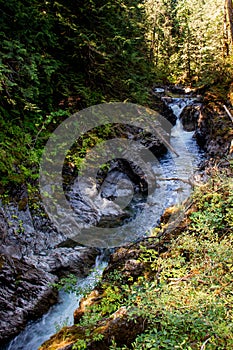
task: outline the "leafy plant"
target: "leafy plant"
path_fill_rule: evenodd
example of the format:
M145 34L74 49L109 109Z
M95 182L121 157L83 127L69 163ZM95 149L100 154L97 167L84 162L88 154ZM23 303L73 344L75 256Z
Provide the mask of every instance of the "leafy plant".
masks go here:
M115 272L110 276L111 286L103 284L104 292L103 297L98 305L91 307L90 312L84 316L82 325L90 327L103 317L109 315L120 307L126 307L130 318L134 319L136 315L141 316L147 326L144 332L137 336L130 348L137 350L146 349L216 349L232 349L233 339L231 330L233 322L233 314L231 308L232 298L233 249L233 236L229 226L232 222L227 217L227 230L224 227L220 210L227 213L231 213L232 199L232 188L230 180L222 175L216 177L208 183L196 189L193 198L197 212L202 214L200 222L197 218L201 215L196 216L194 211L190 216L191 223L189 229L169 243L167 252L161 253L145 246L141 246L140 261L146 263L152 274L149 279L145 276L140 276L136 282L122 285L119 273ZM128 349L127 345L120 347L114 342L110 349ZM205 220L209 221L208 228L201 229L202 225ZM218 221L212 215L213 211L217 215Z

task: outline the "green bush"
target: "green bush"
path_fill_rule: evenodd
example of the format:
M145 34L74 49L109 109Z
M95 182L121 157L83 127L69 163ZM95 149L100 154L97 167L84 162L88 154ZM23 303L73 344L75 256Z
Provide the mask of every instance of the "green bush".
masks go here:
M93 324L104 316L109 315L120 307L126 307L130 316L134 318L136 313L142 317L146 326L145 331L136 337L130 347L125 346L119 347L113 342L110 349L133 349L138 350L147 349L160 350L184 349L191 350L206 349L213 350L233 349L233 313L232 309L233 295L233 243L232 220L232 202L233 196L231 179L224 176L215 176L212 180L195 191L193 197L195 211L190 216L190 224L185 231L171 241L166 252L160 254L153 249L141 246L140 262L144 262L151 271L150 275L139 277L136 282L123 284L116 271L112 276L112 286L105 285L105 294L98 306L92 307L91 312L86 314L81 324L87 326Z

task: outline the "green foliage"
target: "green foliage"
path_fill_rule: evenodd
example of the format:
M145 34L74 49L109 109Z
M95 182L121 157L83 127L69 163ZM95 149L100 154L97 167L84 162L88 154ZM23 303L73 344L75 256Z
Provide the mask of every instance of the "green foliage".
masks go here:
M117 343L113 341L110 349L132 349L139 350L146 349L163 350L182 349L192 350L205 349L215 350L220 349L231 349L233 345L232 327L233 321L232 303L233 299L232 291L233 285L233 246L232 223L232 180L222 174L214 176L212 180L195 190L193 197L194 207L196 211L189 215L190 224L185 231L171 241L166 252L160 253L151 248L142 245L139 260L147 265L147 273L134 282L127 282L118 271L111 272L108 282L102 283L103 294L101 300L90 307L81 320L80 325L92 330L101 319L109 316L119 308L124 306L127 310L129 318L135 319L135 315L139 316L144 320L145 331L138 335L131 345L119 347ZM86 341L91 338L88 335Z
M110 315L116 311L117 311L119 307L120 307L123 300L123 296L119 287L114 285L114 286L107 285L109 286L105 286L104 292L99 303L91 305L88 311L90 312L85 313L80 322L80 325L84 326L89 328L89 327L94 325L103 317L109 316Z
M91 292L91 291L98 283L101 279L101 271L98 269L94 268L89 271L90 275L83 280L79 278L73 274L68 274L70 275L60 278L60 279L57 283L53 283L52 285L53 287L58 289L59 290L63 290L68 293L73 292L71 293L76 293L76 295L80 297L82 296L84 297ZM79 282L79 287L77 286L77 282Z
M232 234L220 241L212 237L208 241L204 235L191 234L187 232L174 241L170 250L162 255L163 262L158 271L160 282L159 286L156 280L149 282L145 280L140 289L136 286L132 289L130 301L137 305L138 312L150 321L148 330L137 338L133 344L133 349L200 349L206 340L206 349L231 349L233 342L231 329L233 320L233 314L230 306L232 298L232 273L233 269L232 250Z
M224 28L224 2L221 0L209 0L205 1L199 0L180 0L176 1L170 0L147 0L145 4L147 15L148 30L147 31L147 38L150 48L150 57L155 63L158 80L169 80L173 82L190 83L198 85L206 84L211 85L217 82L223 83L227 80L232 78L232 69L228 63L232 58L229 53L226 56L225 49L228 26L225 22L225 30Z
M201 187L194 192L193 199L198 203L196 204L197 210L191 216L191 222L190 229L197 233L208 236L208 238L216 236L221 236L231 232L233 227L233 183L231 178L223 178L223 174L219 176L216 176L212 179L205 185Z
M87 341L83 339L79 339L72 347L72 350L85 350L87 347Z
M59 290L63 290L68 293L71 292L75 292L78 294L79 291L77 289L77 283L78 279L76 275L70 274L70 275L66 277L62 277L59 281L60 282L54 283L52 285L53 287L58 289Z
M67 116L67 112L60 110L53 112L43 117L39 114L38 114L34 124L28 125L30 124L24 125L20 118L15 124L15 120L12 121L0 116L0 170L1 176L0 185L6 186L7 185L13 183L13 184L22 183L26 181L32 181L38 179L38 169L39 163L42 153L42 147L50 134L49 129L54 127L58 121Z
M37 168L43 147L51 132L62 120L70 114L91 105L104 102L129 100L141 104L145 103L148 97L146 86L151 80L150 74L152 66L147 60L147 48L144 38L145 29L143 25L144 19L144 11L139 0L135 0L131 3L111 0L107 4L101 1L97 4L92 1L71 1L67 3L61 0L54 2L44 1L11 0L1 4L1 18L0 49L1 53L0 68L0 97L1 151L2 156L0 160L1 185L5 186L10 183L21 183L35 178L38 172Z

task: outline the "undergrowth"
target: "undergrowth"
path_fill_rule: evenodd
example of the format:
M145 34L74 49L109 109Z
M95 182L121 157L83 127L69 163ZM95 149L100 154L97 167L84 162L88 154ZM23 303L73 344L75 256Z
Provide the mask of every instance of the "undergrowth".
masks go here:
M115 271L113 277L108 284L103 284L104 294L100 302L90 307L80 324L88 329L93 326L104 317L109 316L119 308L123 306L127 309L129 317L134 318L136 314L142 316L146 323L145 331L137 336L132 345L118 347L114 339L109 349L132 349L136 350L147 349L185 349L189 350L194 349L233 349L233 312L232 308L233 298L233 209L233 194L232 179L222 175L216 175L210 181L195 190L192 198L193 202L192 213L189 217L190 222L186 230L171 241L168 251L158 254L154 249L141 248L140 262L145 262L149 267L150 273L140 277L134 283L130 279L128 283L123 282L120 272ZM90 336L80 344L78 340L73 349L86 349Z

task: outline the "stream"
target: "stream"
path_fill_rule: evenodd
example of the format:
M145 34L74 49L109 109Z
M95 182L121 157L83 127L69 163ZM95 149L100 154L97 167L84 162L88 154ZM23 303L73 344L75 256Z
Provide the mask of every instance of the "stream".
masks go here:
M73 324L73 313L78 306L82 295L78 295L73 292L68 293L60 290L59 295L59 299L58 303L51 307L49 311L42 317L36 321L29 322L24 331L23 331L11 341L9 345L1 350L35 350L54 334L64 326L69 326ZM95 285L100 278L104 269L107 265L107 261L104 259L104 254L97 257L93 271L85 278L79 278L77 284L80 289L93 289Z
M160 217L166 207L179 203L189 196L191 189L189 184L176 180L180 178L187 181L198 169L198 165L203 158L204 154L197 145L193 136L193 132L188 132L184 131L181 123L179 117L184 107L193 103L193 99L188 97L181 98L170 98L168 104L177 118L176 125L172 128L170 144L180 156L177 157L168 152L159 160L161 168L155 168L157 181L157 185L156 198L149 199L153 202L151 211L147 211L147 217L140 217L140 226L148 225L152 228L158 224L158 220L154 217ZM51 308L43 317L36 321L30 322L24 330L5 347L0 349L5 350L35 350L61 328L65 325L72 325L73 321L73 311L77 308L82 295L78 295L74 293L59 292L59 302ZM99 256L96 260L95 269L88 277L78 280L78 287L85 288L89 286L93 287L100 276L107 263L103 256ZM166 178L176 179L167 181ZM161 195L158 195L158 187L160 191ZM154 205L156 200L158 206ZM163 208L160 204L162 200ZM166 197L164 202L164 193Z
M201 162L204 158L204 152L198 145L193 136L195 132L185 131L179 118L184 108L189 105L193 105L194 99L186 97L188 98L175 98L168 104L177 118L176 125L172 128L170 144L180 156L179 158L172 157L169 152L164 156L162 160L163 176L169 178L180 178L183 180L188 180L198 173L198 168ZM168 207L180 203L190 195L191 188L189 184L179 181L170 180L167 185L167 190L169 193L167 197L166 207Z

